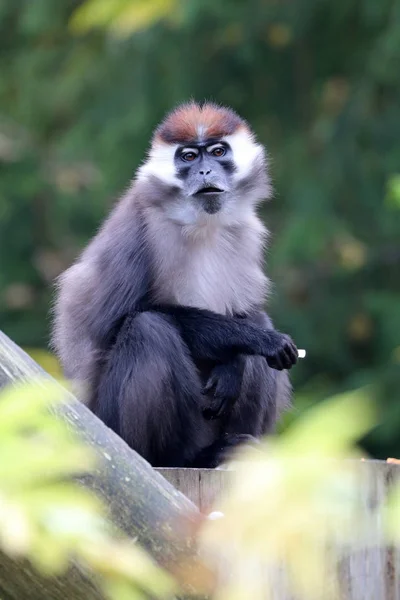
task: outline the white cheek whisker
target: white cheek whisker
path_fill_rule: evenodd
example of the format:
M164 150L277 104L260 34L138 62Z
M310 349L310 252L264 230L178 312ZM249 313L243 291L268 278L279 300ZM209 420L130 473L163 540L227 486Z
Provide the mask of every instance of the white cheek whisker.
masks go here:
M234 162L236 167L236 171L233 177L237 181L238 181L246 177L250 172L256 161L260 159L263 160L264 150L262 146L254 141L251 135L244 129L240 129L240 130L230 135L224 137L222 141L225 141L232 148Z
M137 180L145 180L152 176L157 178L170 185L173 185L182 188L182 182L177 176L174 161L175 153L178 146L173 144L156 144L151 149L149 153L148 160L137 170Z

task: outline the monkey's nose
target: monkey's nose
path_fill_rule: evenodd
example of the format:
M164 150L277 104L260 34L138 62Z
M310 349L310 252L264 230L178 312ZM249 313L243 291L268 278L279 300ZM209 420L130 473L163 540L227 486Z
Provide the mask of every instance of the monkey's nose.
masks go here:
M200 170L199 173L201 175L206 175L210 174L212 170L210 169L208 170Z

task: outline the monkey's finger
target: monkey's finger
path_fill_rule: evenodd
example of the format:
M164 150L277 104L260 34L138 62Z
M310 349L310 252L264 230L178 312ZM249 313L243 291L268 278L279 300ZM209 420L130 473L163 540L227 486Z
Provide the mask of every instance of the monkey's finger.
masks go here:
M218 418L221 416L221 412L223 407L223 403L220 403L218 406L214 404L213 405L203 409L202 413L204 418L207 420L213 420Z
M225 378L218 381L215 391L215 398L223 399L231 403L235 402L238 398L240 394L242 382L240 378Z
M290 345L283 348L281 355L282 361L284 368L288 369L292 367L293 365L297 363L298 359L298 357L297 348L294 347Z
M221 418L226 416L230 411L230 407L231 405L229 401L224 401L222 402L221 402L220 406L216 413L215 418Z
M203 389L202 392L203 395L207 395L211 393L211 392L215 392L215 390L217 386L218 380L215 376L211 375L208 380Z
M203 415L207 420L211 420L220 418L228 414L231 410L234 402L236 398L228 396L217 396L216 394L214 401L207 406L203 411Z
M277 370L281 371L284 368L282 364L278 354L276 354L276 355L268 357L267 358L267 362L270 367L276 370Z
M281 352L280 357L281 363L284 369L291 369L294 364L294 362L289 352L287 352L283 349Z
M208 401L207 405L203 407L202 412L203 416L208 420L212 420L212 419L216 418L217 415L220 409L221 404L223 401L223 399L217 397L215 395L213 399Z
M287 354L292 357L292 360L296 362L299 357L299 353L297 347L291 339L289 342L284 345L284 349L286 353Z

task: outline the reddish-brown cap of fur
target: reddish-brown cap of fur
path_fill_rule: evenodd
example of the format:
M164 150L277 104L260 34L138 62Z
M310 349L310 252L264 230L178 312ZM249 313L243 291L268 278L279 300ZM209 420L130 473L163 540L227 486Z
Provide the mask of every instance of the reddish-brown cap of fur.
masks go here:
M210 103L199 104L195 102L191 102L177 107L174 111L170 113L156 130L154 138L155 142L160 141L171 144L175 143L182 144L189 144L197 141L209 139L219 139L224 136L232 134L240 128L246 128L250 134L250 130L246 122L237 115L233 110Z

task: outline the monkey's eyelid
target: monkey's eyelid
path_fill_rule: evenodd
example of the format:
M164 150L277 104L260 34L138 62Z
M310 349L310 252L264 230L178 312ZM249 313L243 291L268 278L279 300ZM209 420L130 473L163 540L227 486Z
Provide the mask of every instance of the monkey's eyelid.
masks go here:
M188 148L184 148L181 150L181 154L182 156L188 153L193 153L197 155L199 154L199 152L197 148L196 148L186 147Z
M218 148L220 148L224 150L226 149L225 145L221 143L215 143L215 144L208 146L206 149L207 152L210 153L214 150Z

